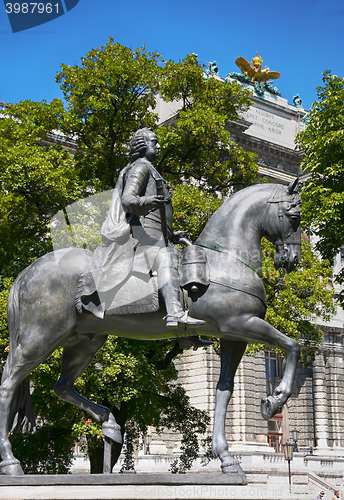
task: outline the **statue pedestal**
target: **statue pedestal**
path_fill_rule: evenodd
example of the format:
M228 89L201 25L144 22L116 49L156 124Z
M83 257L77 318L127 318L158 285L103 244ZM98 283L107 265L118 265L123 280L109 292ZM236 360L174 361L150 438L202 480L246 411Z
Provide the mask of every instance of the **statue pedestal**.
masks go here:
M288 485L278 485L271 487L255 484L244 486L240 486L237 481L242 480L234 474L224 474L211 473L207 474L186 474L182 475L162 474L132 474L124 475L120 474L84 475L54 475L0 476L0 500L22 500L23 498L33 500L39 499L50 500L156 500L182 499L197 500L219 500L227 498L239 500L286 500L290 499L301 500L306 500L314 497L305 492L296 492L290 495Z

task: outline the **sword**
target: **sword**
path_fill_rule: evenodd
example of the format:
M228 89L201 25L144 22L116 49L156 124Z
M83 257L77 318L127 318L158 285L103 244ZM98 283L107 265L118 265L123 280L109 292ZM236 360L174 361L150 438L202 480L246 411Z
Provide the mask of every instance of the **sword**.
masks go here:
M160 213L161 223L162 232L164 239L166 248L168 245L167 227L166 218L166 213L165 206L159 209ZM163 181L162 179L156 179L157 196L158 195L164 196Z

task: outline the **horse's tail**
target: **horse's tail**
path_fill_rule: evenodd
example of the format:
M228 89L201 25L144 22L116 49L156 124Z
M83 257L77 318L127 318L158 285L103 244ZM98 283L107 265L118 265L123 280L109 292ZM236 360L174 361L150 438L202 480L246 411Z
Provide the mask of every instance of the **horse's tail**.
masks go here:
M7 309L7 319L10 343L9 344L9 352L5 366L1 378L2 385L11 374L14 367L14 356L20 342L19 315L19 300L22 281L28 271L26 268L16 279L10 291ZM30 376L28 375L19 385L15 390L11 406L11 411L9 419L9 426L12 431L18 431L21 425L23 426L23 431L33 431L36 426L35 416L30 395Z

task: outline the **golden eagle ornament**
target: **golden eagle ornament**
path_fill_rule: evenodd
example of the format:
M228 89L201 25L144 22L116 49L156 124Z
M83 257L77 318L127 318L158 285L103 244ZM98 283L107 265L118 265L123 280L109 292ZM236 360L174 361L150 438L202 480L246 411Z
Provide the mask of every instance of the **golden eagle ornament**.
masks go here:
M245 58L241 57L236 58L235 63L239 67L243 74L249 77L252 82L257 81L266 82L269 80L271 81L280 77L281 75L280 73L268 70L270 69L266 65L263 70L262 67L263 59L258 54L256 51L256 56L252 60L252 66Z

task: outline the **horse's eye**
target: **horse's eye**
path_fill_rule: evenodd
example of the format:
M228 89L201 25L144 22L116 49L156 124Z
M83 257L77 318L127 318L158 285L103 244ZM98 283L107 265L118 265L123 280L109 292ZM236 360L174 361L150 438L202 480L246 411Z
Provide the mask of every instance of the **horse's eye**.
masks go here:
M299 225L300 223L300 214L296 213L287 214L288 220L289 218L290 223L295 230Z

